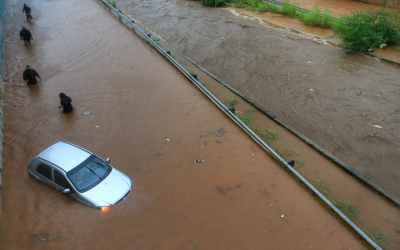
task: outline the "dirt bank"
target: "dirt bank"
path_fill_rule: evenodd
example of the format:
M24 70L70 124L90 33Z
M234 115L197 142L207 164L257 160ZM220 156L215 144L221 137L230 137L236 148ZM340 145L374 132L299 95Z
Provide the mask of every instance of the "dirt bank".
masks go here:
M120 0L119 5L125 12L130 13L161 36L164 41L179 54L187 55L195 59L212 72L238 89L245 95L255 100L268 110L275 112L280 118L318 143L341 159L355 167L357 171L400 199L400 173L396 167L400 159L400 129L398 125L400 120L399 100L400 94L399 75L399 67L364 55L351 56L344 54L341 49L319 44L286 31L267 27L249 19L234 15L223 9L213 9L201 7L198 2L182 0L172 1L160 1Z
M153 50L121 25L94 0L47 1L33 0L33 6L39 15L34 24L35 41L32 51L26 51L12 32L7 44L8 69L10 80L6 87L6 100L4 210L1 226L1 247L8 250L37 249L120 249L263 249L267 246L274 249L364 249L359 240L355 237L290 176L261 150ZM106 214L84 206L38 183L26 174L26 165L30 158L52 142L65 139L87 147L100 154L113 158L113 164L133 178L136 189L126 200ZM44 81L36 88L29 89L21 81L20 66L28 62L40 71ZM75 113L67 117L59 112L57 95L62 90L73 98Z

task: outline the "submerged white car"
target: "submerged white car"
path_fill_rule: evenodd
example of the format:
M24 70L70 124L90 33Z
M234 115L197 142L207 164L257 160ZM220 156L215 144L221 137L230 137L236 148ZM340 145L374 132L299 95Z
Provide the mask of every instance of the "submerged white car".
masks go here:
M77 200L89 206L104 210L108 210L110 206L114 205L126 198L133 187L131 179L126 175L112 167L109 163L109 159L104 160L94 154L83 148L66 142L60 141L49 147L30 161L28 168L28 172L32 177L53 187L57 190L65 194L69 194Z

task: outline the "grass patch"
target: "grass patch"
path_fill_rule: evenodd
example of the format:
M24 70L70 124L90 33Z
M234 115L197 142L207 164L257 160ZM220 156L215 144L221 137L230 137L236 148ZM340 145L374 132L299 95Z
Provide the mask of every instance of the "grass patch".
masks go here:
M227 103L228 108L235 108L238 103L239 103L237 99L236 98L232 98L228 100Z
M359 215L359 210L355 207L349 203L342 201L334 201L334 205L344 213L350 220L355 221L358 219Z
M382 246L387 240L386 235L385 237L384 233L377 231L373 231L375 232L370 232L369 235L377 244Z
M221 7L225 6L231 2L232 1L226 0L202 0L202 5L209 7Z
M279 13L281 13L283 15L291 17L296 17L298 14L296 6L290 4L286 2L282 5L282 6Z
M327 11L321 12L320 8L315 8L312 10L304 13L300 15L300 20L306 25L310 26L314 26L324 28L330 28L334 26L335 20L331 14Z
M340 18L334 27L334 29L341 39L342 39L344 48L349 52L370 52L377 48L382 48L391 45L399 44L400 38L400 15L385 11L379 11L375 12L359 12L349 16Z
M311 181L312 183L318 190L319 191L324 195L329 198L330 194L330 190L328 186L323 182L320 180L316 181Z
M271 11L275 8L277 10L274 12L278 12L279 10L280 9L276 7L277 6L270 3L259 0L233 0L229 2L229 6L230 5L237 8L242 8L254 11L261 12L268 12L266 11L273 12Z
M270 144L271 144L277 140L279 139L279 137L278 133L275 132L268 129L255 129L255 133L261 137L264 141Z
M238 116L241 121L245 124L250 127L251 123L251 118L250 114L246 113L245 114L239 115Z

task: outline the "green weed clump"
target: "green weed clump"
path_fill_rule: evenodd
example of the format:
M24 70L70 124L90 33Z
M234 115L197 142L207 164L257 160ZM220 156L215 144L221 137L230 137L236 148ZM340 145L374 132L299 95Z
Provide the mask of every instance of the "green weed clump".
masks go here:
M358 219L359 215L359 210L355 207L349 203L342 201L334 201L334 205L344 213L350 220L355 221Z
M202 5L209 7L222 7L227 5L230 1L228 0L202 0Z
M257 129L256 127L255 132L255 133L259 135L264 141L270 144L274 143L275 141L279 139L279 137L278 133L275 132L268 129Z
M116 0L107 0L110 4L112 7L116 8L117 6Z
M232 6L239 8L243 8L254 11L260 12L264 12L269 11L269 6L270 4L260 0L232 0L231 3Z
M249 114L243 114L238 116L241 121L248 126L252 125L251 124L251 118Z
M341 39L342 39L344 48L350 52L370 52L377 48L382 48L391 45L399 44L400 38L400 19L398 14L385 11L378 11L376 12L359 12L347 17L343 17L335 24L334 29Z
M314 26L324 28L331 28L333 25L335 21L331 14L327 11L321 12L320 8L315 8L312 10L301 14L300 18L302 22L306 25L310 26Z
M282 6L279 12L280 13L283 15L291 17L296 17L298 14L296 6L290 4L286 2L282 5Z

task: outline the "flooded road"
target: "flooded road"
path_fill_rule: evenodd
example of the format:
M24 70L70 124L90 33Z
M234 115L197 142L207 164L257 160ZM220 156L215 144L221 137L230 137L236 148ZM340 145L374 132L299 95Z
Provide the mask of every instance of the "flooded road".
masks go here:
M275 113L279 119L305 135L343 161L352 166L354 170L382 188L396 198L400 200L400 173L397 166L400 161L400 108L400 67L365 55L347 55L339 48L320 44L289 31L261 24L256 20L231 14L229 10L202 7L198 1L176 0L172 1L122 0L117 4L125 12L133 16L161 36L163 41L177 54L190 57L214 74L231 85L245 96L253 100L266 110Z
M152 49L122 26L93 0L47 1L34 0L34 48L30 51L25 50L15 34L10 33L7 42L7 69L9 80L6 87L3 210L1 221L1 249L9 250L98 249L222 249L365 249L359 240L291 177L263 152ZM26 163L42 149L59 139L66 139L112 159L113 164L131 177L135 183L135 189L126 200L106 214L86 207L28 177L26 170ZM42 74L43 82L36 88L28 89L20 78L20 71L27 62ZM59 113L57 94L62 91L72 96L75 112L67 116ZM19 26L18 1L9 1L9 6L14 7L15 26Z

